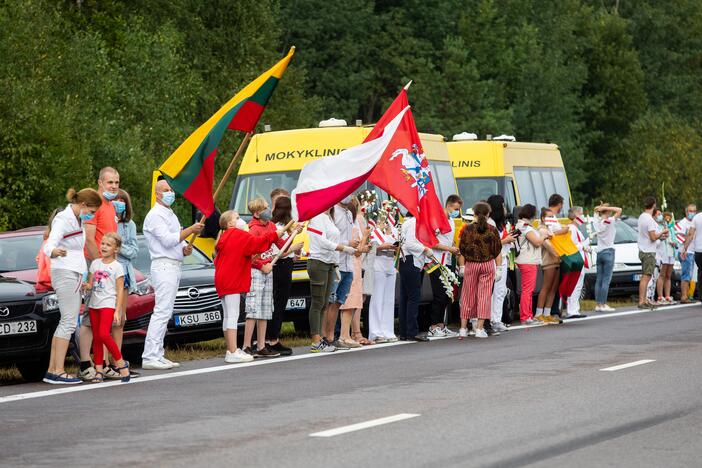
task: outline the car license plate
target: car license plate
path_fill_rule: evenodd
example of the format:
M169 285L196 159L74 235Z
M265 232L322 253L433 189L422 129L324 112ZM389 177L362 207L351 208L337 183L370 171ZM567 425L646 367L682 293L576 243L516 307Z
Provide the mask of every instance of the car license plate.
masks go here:
M636 282L641 280L642 276L641 274L635 274L634 276L633 274L632 280Z
M218 311L213 311L209 312L178 315L174 317L176 327L187 327L213 323L221 320L221 313Z
M290 310L294 310L305 309L306 307L306 298L292 298L288 300L286 309Z
M0 336L9 335L26 334L37 333L37 320L27 320L23 321L8 322L0 323Z

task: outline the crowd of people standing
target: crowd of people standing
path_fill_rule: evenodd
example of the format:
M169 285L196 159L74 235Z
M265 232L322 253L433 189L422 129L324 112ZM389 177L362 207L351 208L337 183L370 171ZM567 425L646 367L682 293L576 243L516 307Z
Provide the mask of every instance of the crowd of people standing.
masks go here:
M416 237L416 220L407 212L400 226L390 217L367 220L365 207L357 197L348 196L304 225L293 222L290 194L284 189L275 189L268 200L256 197L247 204L251 222L245 222L236 211L226 211L219 216L220 231L214 254L215 286L222 302L227 364L293 354L280 340L284 313L290 296L294 259L306 255L311 299L309 310L310 352L323 353L400 340L428 341L433 338L486 338L508 331L510 319L503 319L508 277L513 270L519 273L520 292L519 319L523 325L557 324L566 319L580 317L580 297L585 274L583 270L568 298L559 294L561 259L552 242L555 236L568 234L587 267L591 261L591 243L583 224L583 207L570 207L566 223L558 219L565 202L560 194L551 195L547 207L521 206L515 220L510 220L502 196L495 194L465 211L459 195L448 196L443 207L452 230L437 234L437 244L426 247ZM68 190L66 208L55 212L43 248L62 317L52 340L50 363L44 381L56 385L119 379L127 382L134 373L120 351L125 320L126 298L137 286L132 262L139 253L130 195L120 188L119 172L108 166L99 172L98 189ZM165 179L155 183L155 204L145 218L143 228L151 259L150 279L155 293L155 307L147 330L141 368L164 371L180 365L165 358L163 343L178 290L183 259L194 249L186 240L204 229L200 222L183 229L171 207L177 196ZM677 258L682 264L682 302L686 302L695 263L702 264L702 218L690 204L684 219L674 222L670 213L662 213L650 196L639 219L639 246L642 269L639 307L646 308L671 303L671 271ZM606 301L615 260L614 239L622 209L602 203L594 209L597 277L595 287L596 311L613 311ZM419 332L419 314L423 276L428 275L432 296L426 333ZM64 367L69 341L79 327L79 374L68 374ZM453 303L458 304L460 320L458 332L448 328ZM242 347L237 346L240 310L246 315ZM395 329L395 288L399 273L399 328ZM304 243L295 238L306 228L310 250L303 253ZM367 337L363 334L361 314L367 303ZM463 279L455 290L448 279L454 274ZM539 276L542 284L533 304Z

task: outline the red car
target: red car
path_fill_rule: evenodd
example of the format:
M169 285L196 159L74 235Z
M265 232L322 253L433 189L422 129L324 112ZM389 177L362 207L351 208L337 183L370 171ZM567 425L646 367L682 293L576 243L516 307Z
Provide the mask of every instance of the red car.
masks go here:
M25 379L31 381L41 380L47 367L52 335L58 323L59 315L57 299L49 285L37 284L38 267L36 258L43 240L44 227L34 227L17 231L0 233L0 365L9 365L16 364ZM129 295L127 304L124 343L143 343L149 321L154 305L154 294L148 280L140 271L135 270L138 292Z

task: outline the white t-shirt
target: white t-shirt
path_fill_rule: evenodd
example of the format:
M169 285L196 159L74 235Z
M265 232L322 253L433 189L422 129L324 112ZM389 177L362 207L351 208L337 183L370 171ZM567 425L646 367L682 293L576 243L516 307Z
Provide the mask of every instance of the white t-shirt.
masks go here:
M619 220L619 217L611 217L605 218L595 215L594 224L597 236L597 250L600 252L606 249L613 248L616 234L616 224Z
M387 273L391 273L395 271L394 262L394 251L388 250L377 251L374 260L374 269L376 272ZM399 234L397 230L393 226L391 233L379 232L380 239L377 233L372 233L369 241L377 246L383 243L389 243L391 244L398 240Z
M538 235L540 234L528 223L521 219L517 224L517 228L521 233L518 240L520 250L518 255L515 260L515 263L520 264L527 264L540 265L542 261L542 248L534 246L527 238L527 233L534 232Z
M91 263L90 272L93 276L93 281L89 307L94 309L105 308L110 308L114 309L116 306L117 290L116 283L117 278L124 277L124 270L121 264L116 260L106 265L101 259L96 259Z
M658 228L658 224L649 213L643 212L638 219L638 247L641 252L650 253L656 253L657 249L657 242L651 240L649 234L650 231L656 232ZM701 252L702 250L702 241L701 243Z
M453 247L454 245L455 227L455 223L453 218L449 218L449 223L451 230L444 234L437 231L436 235L438 243L446 246ZM433 253L437 260L438 260L444 265L449 265L451 262L452 254L449 252L433 249Z
M698 252L702 253L702 212L695 215L692 221L692 226L695 230L695 237L693 243L692 242L694 252Z
M675 223L675 234L679 237L680 244L684 244L687 234L689 230L693 225L692 221L691 221L686 218L684 218ZM691 242L687 249L687 253L694 253L695 249L694 242ZM682 245L680 248L682 249Z

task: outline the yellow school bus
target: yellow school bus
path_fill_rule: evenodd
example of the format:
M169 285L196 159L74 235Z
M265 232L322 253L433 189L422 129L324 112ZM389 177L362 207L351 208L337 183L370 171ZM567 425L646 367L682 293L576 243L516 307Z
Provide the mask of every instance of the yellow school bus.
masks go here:
M564 207L560 216L565 216L572 203L568 181L559 148L554 144L489 140L491 141L465 140L461 139L461 135L456 135L453 140L447 144L459 194L464 199L464 206L469 206L496 193L503 196L508 210L512 212L515 207L530 203L539 208L548 205L548 199L551 194L558 193L564 197Z
M338 121L330 122L321 122L319 128L314 128L278 131L260 133L253 136L243 157L228 209L237 210L247 220L250 216L247 209L248 200L260 197L270 201L270 192L276 188L283 188L291 192L296 187L300 171L306 163L324 157L339 154L342 150L362 143L371 130L369 126L352 126L338 125ZM456 186L444 137L440 135L420 133L420 138L433 175L438 197L443 201L450 195L456 193ZM294 264L292 292L289 300L286 320L293 320L298 327L306 328L307 324L307 312L309 305L309 279L306 269L306 259L302 258ZM375 190L381 201L387 197L385 193L367 183L360 190L370 189ZM302 232L301 236L305 243L305 252L308 245L306 233ZM332 126L322 126L326 123Z

